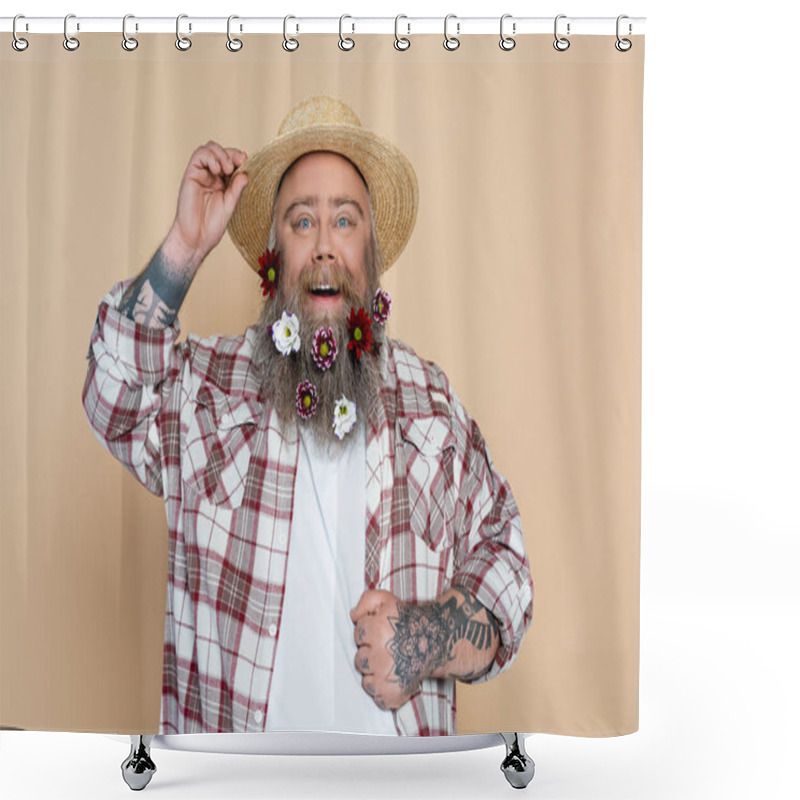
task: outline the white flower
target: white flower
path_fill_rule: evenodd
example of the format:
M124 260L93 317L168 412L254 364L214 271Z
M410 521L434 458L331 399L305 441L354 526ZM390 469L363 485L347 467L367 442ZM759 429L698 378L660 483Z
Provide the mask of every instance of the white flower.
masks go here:
M337 438L341 440L355 425L357 408L355 403L349 400L343 395L340 399L336 401L333 416L333 422L334 432Z
M296 315L287 313L285 310L280 319L272 325L272 333L273 339L278 350L285 356L300 349L301 343L299 332L299 321Z

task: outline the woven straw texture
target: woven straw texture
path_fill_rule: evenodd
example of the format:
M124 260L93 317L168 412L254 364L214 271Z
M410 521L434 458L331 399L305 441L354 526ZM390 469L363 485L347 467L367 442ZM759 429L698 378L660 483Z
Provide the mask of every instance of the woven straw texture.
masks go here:
M272 220L276 190L283 174L296 159L310 152L324 150L339 153L354 163L361 172L368 186L375 220L376 232L382 255L382 272L396 261L410 238L416 219L418 204L418 185L415 172L410 162L397 147L363 128L357 116L348 105L334 97L317 95L305 99L291 110L280 126L277 138L250 157L240 169L247 173L249 180L229 223L228 232L232 240L252 269L259 271L259 257L265 252Z

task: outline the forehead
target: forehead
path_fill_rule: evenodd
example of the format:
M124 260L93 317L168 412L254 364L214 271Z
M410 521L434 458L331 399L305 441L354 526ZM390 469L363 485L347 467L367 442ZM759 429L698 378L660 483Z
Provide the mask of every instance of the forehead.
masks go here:
M318 195L331 194L344 191L367 198L366 186L359 172L349 160L338 154L330 152L314 152L303 156L293 163L284 175L278 191L278 203L291 201L294 196L302 194Z

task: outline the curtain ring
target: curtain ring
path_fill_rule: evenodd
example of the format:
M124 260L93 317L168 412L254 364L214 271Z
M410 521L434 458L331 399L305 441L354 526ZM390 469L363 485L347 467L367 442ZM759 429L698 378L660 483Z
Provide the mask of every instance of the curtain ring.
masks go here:
M242 40L231 36L231 20L240 18L236 15L232 15L228 17L227 26L227 38L226 47L231 52L237 52L242 49L243 45Z
M629 19L628 15L621 15L617 18L616 25L616 39L615 46L618 51L622 52L626 52L631 49L632 43L630 39L624 38L620 38L620 21L623 19ZM629 22L629 32L629 36L631 32L631 26Z
M129 18L134 18L134 14L128 14L124 16L122 26L122 41L121 45L123 49L129 52L135 50L138 46L138 41L136 38L128 36L126 30L126 23Z
M505 51L509 51L513 49L516 43L513 38L504 34L504 20L513 16L510 14L503 14L500 20L500 38L499 47ZM512 23L512 33L515 33L515 23Z
M176 48L182 51L186 51L191 47L192 43L190 39L181 35L180 28L180 22L182 18L188 18L188 14L179 14L176 20L176 40L175 44Z
M407 19L407 16L402 14L395 17L395 38L394 47L399 51L406 51L411 45L410 39L404 37L400 37L398 31L398 24L400 19L403 18ZM408 24L409 34L410 32L410 24Z
M297 18L291 15L284 16L283 33L284 40L282 44L284 51L293 52L299 48L299 40L288 36L287 33L287 22L291 19L295 19ZM299 32L299 25L297 29Z
M67 30L69 18L75 18L76 14L66 14L64 21L64 36L63 47L69 51L74 51L79 47L80 43L76 37L69 36ZM79 30L79 25L76 29Z
M561 52L565 51L569 48L570 44L569 40L567 38L559 36L558 29L558 23L561 18L566 19L568 15L560 14L555 17L554 28L554 48ZM568 36L570 32L570 24L568 21L567 24L566 35Z
M339 18L339 40L338 45L341 50L348 51L353 49L355 45L354 39L348 37L344 37L342 31L343 21L346 19L352 19L351 15L345 14ZM353 22L352 30L355 31L355 26Z
M460 45L460 41L457 37L450 37L448 34L448 21L452 18L456 18L457 14L449 14L445 17L444 24L444 36L443 47L449 51L456 51ZM457 26L456 33L458 34L460 27L460 23L457 22Z
M13 37L12 42L12 46L16 51L21 52L28 48L29 43L26 39L19 37L16 30L17 20L21 18L26 18L23 14L19 14L14 17L12 25L12 31Z

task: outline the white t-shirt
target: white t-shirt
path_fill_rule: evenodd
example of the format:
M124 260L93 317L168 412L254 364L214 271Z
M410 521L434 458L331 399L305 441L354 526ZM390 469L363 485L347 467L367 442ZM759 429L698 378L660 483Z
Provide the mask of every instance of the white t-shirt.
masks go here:
M301 432L287 570L286 589L264 730L312 730L397 735L391 710L380 710L361 686L362 674L355 669L354 626L349 613L357 604L365 588L365 530L366 518L365 478L366 462L365 429L361 424L349 445L333 458L318 449L311 435Z

